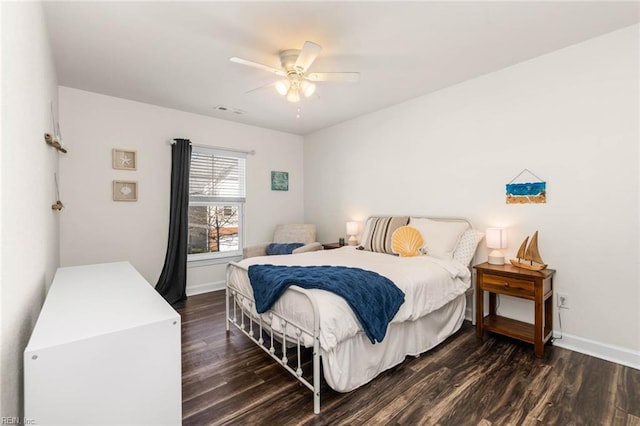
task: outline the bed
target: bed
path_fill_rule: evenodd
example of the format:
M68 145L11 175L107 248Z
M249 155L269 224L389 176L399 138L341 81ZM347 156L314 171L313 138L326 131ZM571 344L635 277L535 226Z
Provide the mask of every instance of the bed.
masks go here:
M375 250L376 232L372 224L379 218L369 218L363 234L363 247L348 246L337 249L291 255L261 256L230 263L227 269L226 298L226 329L234 325L308 388L314 394L314 413L320 413L320 361L325 380L330 387L339 392L348 392L369 382L382 372L402 362L406 356L416 356L436 346L459 329L465 317L467 295L472 290L470 264L481 234L472 229L467 220L400 217L399 223L420 225L424 219L436 223L430 235L429 242L443 237L432 232L440 227L456 228L455 246L449 247L450 252L440 256L435 247L426 255L407 257L396 256L386 250ZM294 266L344 266L372 271L389 279L404 293L404 301L391 320L382 341L372 343L348 304L341 296L319 289L304 289L294 285L288 288L267 312L258 314L249 272L251 265L267 265ZM311 372L303 372L304 358L300 352L312 347ZM464 244L464 256L454 256ZM369 249L362 249L369 242Z

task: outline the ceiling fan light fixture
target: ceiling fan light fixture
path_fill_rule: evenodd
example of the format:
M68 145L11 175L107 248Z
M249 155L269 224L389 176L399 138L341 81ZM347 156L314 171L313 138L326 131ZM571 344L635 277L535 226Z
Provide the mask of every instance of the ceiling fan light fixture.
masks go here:
M294 103L300 102L302 97L308 98L314 95L317 88L314 82L321 81L358 82L360 73L354 72L318 72L308 73L309 69L316 59L322 48L316 43L306 40L301 50L295 49L282 50L279 54L281 65L280 69L263 64L232 56L229 61L262 70L280 76L280 80L267 86L275 86L277 92L288 101ZM253 89L247 93L257 90Z
M287 80L279 80L275 85L276 90L279 94L284 96L288 93L290 86L290 82Z
M313 83L309 82L305 80L305 81L302 82L301 87L304 96L308 98L314 94L316 89L316 85Z
M286 96L287 101L294 103L296 103L300 101L300 93L298 88L296 87L291 87Z

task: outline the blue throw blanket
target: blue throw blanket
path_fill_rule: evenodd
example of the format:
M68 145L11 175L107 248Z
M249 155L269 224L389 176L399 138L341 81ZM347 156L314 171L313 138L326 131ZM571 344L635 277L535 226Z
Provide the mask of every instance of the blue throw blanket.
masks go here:
M248 273L253 289L257 312L262 313L268 310L284 292L289 286L294 285L307 289L320 289L332 292L344 298L350 306L365 332L372 343L381 342L385 336L388 325L404 302L404 294L391 280L374 272L361 269L339 266L287 266L265 265L251 265L248 269Z
M292 254L293 250L301 247L305 244L301 243L272 243L267 246L265 250L267 255L277 255Z

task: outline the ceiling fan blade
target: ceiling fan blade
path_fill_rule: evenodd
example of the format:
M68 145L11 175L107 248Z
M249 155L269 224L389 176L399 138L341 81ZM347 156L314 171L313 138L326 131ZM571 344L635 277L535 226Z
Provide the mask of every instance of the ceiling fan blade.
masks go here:
M280 76L284 76L287 74L283 70L274 68L267 65L262 64L236 57L232 57L228 59L232 62L252 67L260 69Z
M360 73L356 72L320 72L318 73L310 73L305 76L308 80L313 81L324 81L347 82L359 82Z
M302 49L295 64L295 68L300 69L304 72L308 69L315 60L319 54L321 50L321 46L315 43L308 41L307 40L304 44Z
M247 94L264 89L266 88L275 86L276 82L272 82L249 90L244 93Z

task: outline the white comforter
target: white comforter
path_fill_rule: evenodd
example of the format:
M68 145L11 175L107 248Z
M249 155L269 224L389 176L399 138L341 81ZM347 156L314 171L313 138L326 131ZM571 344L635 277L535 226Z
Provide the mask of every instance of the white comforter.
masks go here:
M310 252L293 255L255 257L242 260L239 264L246 268L254 264L295 265L305 266L320 265L345 266L357 267L376 272L392 280L405 294L405 301L392 321L394 323L415 320L438 309L466 291L470 284L470 273L467 267L455 261L448 262L427 256L404 258L385 254L356 250L352 247L344 247L340 249ZM314 289L309 291L318 304L320 321L320 345L327 352L340 342L353 336L362 330L360 324L345 300L339 296L323 290ZM313 318L309 311L309 305L302 296L288 290L271 309L289 318L312 331ZM228 276L234 286L251 296L253 292L246 271L235 267ZM279 329L278 324L271 324L275 330ZM312 344L305 338L305 345Z

